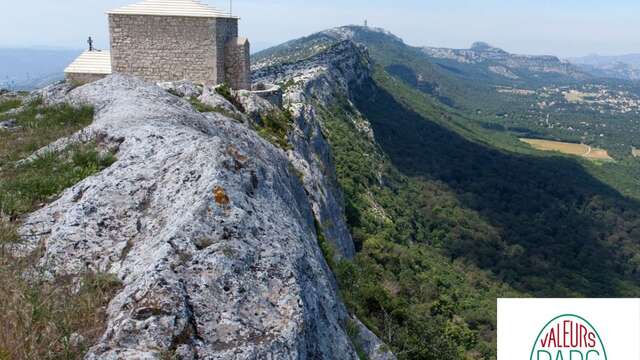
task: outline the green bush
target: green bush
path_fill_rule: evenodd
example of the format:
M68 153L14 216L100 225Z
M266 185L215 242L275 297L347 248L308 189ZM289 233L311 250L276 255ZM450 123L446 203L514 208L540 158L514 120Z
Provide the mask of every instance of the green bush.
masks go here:
M290 111L284 110L274 110L262 116L260 121L257 125L257 130L260 135L267 140L285 150L290 149L291 145L288 141L288 135L293 123L293 117Z

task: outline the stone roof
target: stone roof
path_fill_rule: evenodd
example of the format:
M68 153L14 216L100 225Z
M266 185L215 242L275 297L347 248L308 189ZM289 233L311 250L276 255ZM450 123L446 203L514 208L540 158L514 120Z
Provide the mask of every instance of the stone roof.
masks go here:
M65 69L64 73L96 74L112 74L110 51L85 51L72 63Z
M206 17L216 18L223 17L227 18L231 17L229 14L213 7L203 4L199 1L195 0L144 0L144 1L112 10L107 12L107 14L149 15L162 16Z

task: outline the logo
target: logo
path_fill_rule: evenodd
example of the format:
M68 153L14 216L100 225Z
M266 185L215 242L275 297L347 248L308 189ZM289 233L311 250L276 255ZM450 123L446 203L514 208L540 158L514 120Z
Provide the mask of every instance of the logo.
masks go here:
M531 350L530 360L607 360L607 354L602 339L594 326L584 318L580 316L572 314L564 314L556 317L549 321L540 331Z
M521 298L519 299L498 299L497 334L497 360L640 360L640 299L546 299Z

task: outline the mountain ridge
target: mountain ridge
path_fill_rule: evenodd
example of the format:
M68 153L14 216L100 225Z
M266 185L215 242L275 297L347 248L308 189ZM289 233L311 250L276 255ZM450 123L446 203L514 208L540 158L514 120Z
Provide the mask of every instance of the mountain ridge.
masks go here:
M526 55L512 54L502 49L490 45L484 42L477 42L472 44L469 49L457 49L426 47L422 47L423 51L437 62L439 60L450 60L457 63L473 65L485 64L489 70L497 75L505 77L510 79L517 80L523 77L539 74L554 74L578 81L589 79L590 75L570 63L552 55ZM528 72L532 74L526 74L518 73L522 71Z
M250 359L268 357L300 359L396 359L386 346L346 309L338 294L335 279L326 263L353 256L353 242L344 222L343 202L335 180L331 153L319 127L313 107L305 101L294 103L285 111L249 92L233 92L237 108L215 91L191 83L161 84L167 89L130 77L116 74L77 88L63 83L34 92L26 102L38 101L44 107L68 104L75 106L92 105L96 110L94 120L87 128L38 150L27 162L79 143L95 141L101 146L114 149L115 163L64 191L60 196L25 217L18 230L24 241L11 246L13 255L23 257L34 253L35 268L53 278L64 276L79 278L86 272L110 273L122 284L107 308L106 328L96 344L91 344L84 359L159 358ZM366 55L348 42L301 68L309 69L300 89L289 89L288 98L304 100L320 94L330 100L334 91L342 93L369 72ZM284 121L286 144L275 140L265 122Z
M597 296L604 293L616 296L638 294L638 268L626 259L639 251L634 228L640 214L638 197L624 195L603 173L622 175L633 168L621 163L592 164L560 154L542 154L525 145L503 127L506 118L528 115L536 104L525 102L540 88L547 86L561 93L572 86L580 86L580 80L552 71L536 77L533 71L515 80L489 73L486 67L465 67L459 63L435 61L420 48L406 45L402 40L379 31L353 25L319 32L258 54L254 63L257 69L270 69L274 76L267 78L285 86L296 86L295 67L309 56L350 40L367 49L373 62L373 76L354 92L355 98L345 98L322 110L322 125L336 158L338 178L345 195L347 217L358 251L354 260L334 267L346 302L366 325L378 334L394 334L388 343L407 359L495 359L495 297L564 297ZM522 105L498 116L483 114L485 99L503 107L513 102ZM475 49L501 60L512 61L510 54L480 44ZM549 61L574 69L557 57L533 57L533 61ZM385 322L378 320L391 313L398 315ZM504 95L496 89L506 89L515 93ZM436 357L424 349L438 349Z
M568 60L595 76L621 79L626 80L640 80L640 54L627 54L625 55L609 56L591 55L580 57L569 58Z

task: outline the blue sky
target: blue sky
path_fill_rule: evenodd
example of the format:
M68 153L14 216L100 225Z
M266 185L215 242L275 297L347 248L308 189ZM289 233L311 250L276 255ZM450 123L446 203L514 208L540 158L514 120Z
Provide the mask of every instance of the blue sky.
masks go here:
M255 48L261 48L339 25L363 23L365 17L372 26L384 27L401 37L409 44L465 48L475 41L485 41L512 52L532 54L553 54L565 57L592 53L607 54L640 53L640 0L460 0L341 0L234 0L234 13L242 17L240 32L249 37ZM99 47L107 48L107 22L104 13L108 9L131 3L137 0L3 0L0 6L0 47L46 47L84 48L87 35L93 35ZM228 9L228 0L204 0L204 2L222 9Z

